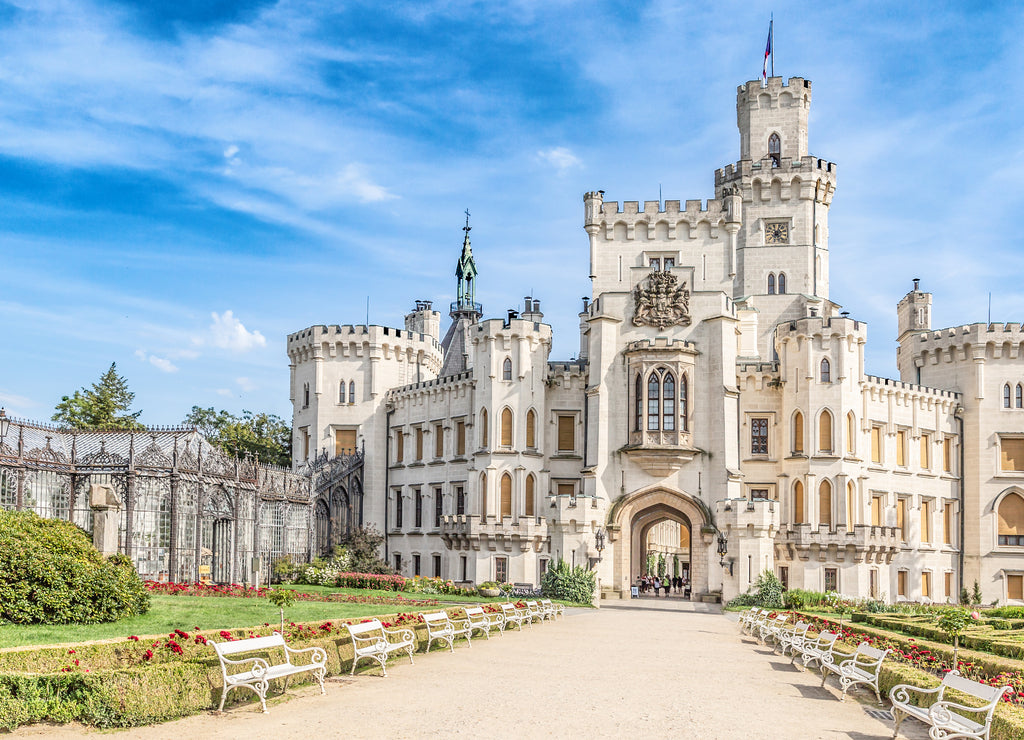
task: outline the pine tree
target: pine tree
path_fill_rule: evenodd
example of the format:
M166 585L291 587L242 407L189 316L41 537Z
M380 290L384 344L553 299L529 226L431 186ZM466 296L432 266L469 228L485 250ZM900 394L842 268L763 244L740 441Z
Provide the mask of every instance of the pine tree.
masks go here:
M83 388L77 391L71 396L64 396L57 405L52 420L75 429L91 429L102 428L132 430L144 428L137 420L142 411L130 412L131 407L134 402L135 394L129 390L127 380L116 372L116 363L112 363L110 367L91 388Z

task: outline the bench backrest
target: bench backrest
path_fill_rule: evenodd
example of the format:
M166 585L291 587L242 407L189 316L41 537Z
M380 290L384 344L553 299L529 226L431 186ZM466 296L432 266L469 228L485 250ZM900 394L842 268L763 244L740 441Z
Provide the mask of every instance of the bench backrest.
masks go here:
M272 636L230 641L218 642L210 641L218 655L229 655L260 650L264 650L277 647L285 647L285 642L282 636L275 631Z
M447 613L442 611L443 612L425 613L420 613L425 623L429 624L444 623L449 620Z
M943 678L942 683L944 687L952 689L977 698L987 704L1001 695L1006 687L996 687L983 684L963 677L951 671Z
M383 624L377 619L373 619L367 622L347 626L350 634L354 636L376 631L383 631Z
M511 612L512 613L516 613L516 606L510 603L505 603L500 605L503 612L507 613Z
M863 656L869 659L870 662L881 661L888 651L883 651L869 645L865 641L858 644L854 658L855 662L858 656Z
M526 604L528 608L534 609L538 608L538 602L536 601L527 601Z
M818 635L817 644L820 648L830 648L834 646L838 636L837 633L831 632L822 632Z
M482 616L485 614L483 608L478 606L479 607L468 607L464 610L467 616L467 617L471 617Z

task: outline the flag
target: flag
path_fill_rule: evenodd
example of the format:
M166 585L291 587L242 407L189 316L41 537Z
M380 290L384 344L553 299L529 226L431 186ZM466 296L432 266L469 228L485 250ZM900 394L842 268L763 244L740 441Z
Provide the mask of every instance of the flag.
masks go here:
M770 22L769 32L766 45L764 56L762 76L762 81L763 87L767 87L768 67L768 60L772 53L772 28L773 22Z

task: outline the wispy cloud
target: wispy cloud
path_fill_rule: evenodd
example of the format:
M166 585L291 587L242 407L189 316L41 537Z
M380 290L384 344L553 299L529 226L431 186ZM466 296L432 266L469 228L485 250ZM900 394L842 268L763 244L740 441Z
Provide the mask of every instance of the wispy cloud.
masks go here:
M558 170L560 174L564 174L568 169L579 167L582 163L574 153L569 149L561 146L549 149L537 151L537 156L552 165Z
M220 314L216 312L211 313L212 322L207 336L195 338L197 344L209 344L217 348L244 353L260 347L266 346L266 338L258 331L250 331L233 314L232 310L227 310Z
M238 377L236 380L236 384L245 392L251 392L257 389L259 386L250 379L246 377Z

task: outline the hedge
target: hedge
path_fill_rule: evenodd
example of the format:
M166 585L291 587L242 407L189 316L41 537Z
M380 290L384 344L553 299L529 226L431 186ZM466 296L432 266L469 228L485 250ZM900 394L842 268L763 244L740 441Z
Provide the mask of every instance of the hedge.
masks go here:
M170 635L112 642L45 648L19 648L0 651L0 729L10 729L25 724L41 722L65 723L75 721L99 727L129 727L161 722L217 708L222 685L221 667L213 651L201 639L247 638L254 630L238 629L216 633L195 633L187 640ZM302 637L289 639L290 644L324 647L328 656L328 675L339 675L351 669L352 644L341 620L329 634L323 635L326 622L297 624L289 628ZM230 692L227 705L251 704L257 701L250 692ZM426 643L426 629L422 623L402 624L416 632L417 648ZM311 675L292 676L289 685L313 682ZM377 617L385 622L416 616L408 614ZM270 695L277 696L284 682L276 681ZM180 653L162 649L172 642L180 647ZM151 663L142 657L146 651L156 650ZM376 669L376 663L363 662L359 668ZM270 654L277 661L281 656Z
M969 629L960 639L960 646L982 652L1017 660L1024 660L1024 643L1004 635L993 635L989 632L979 633ZM933 623L921 623L887 616L868 614L863 618L867 623L889 630L893 630L939 642L951 644L950 638ZM1018 665L1017 670L1023 668Z

